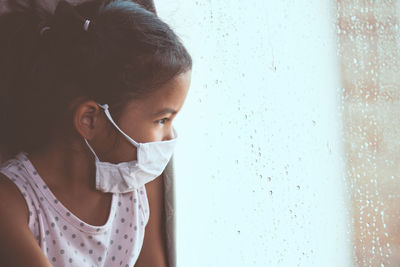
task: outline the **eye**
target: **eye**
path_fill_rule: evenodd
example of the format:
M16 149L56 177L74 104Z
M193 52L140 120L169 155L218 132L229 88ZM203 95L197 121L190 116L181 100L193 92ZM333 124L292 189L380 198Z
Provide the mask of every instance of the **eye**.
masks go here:
M156 123L160 124L164 124L170 120L169 118L162 118L164 119L157 120Z

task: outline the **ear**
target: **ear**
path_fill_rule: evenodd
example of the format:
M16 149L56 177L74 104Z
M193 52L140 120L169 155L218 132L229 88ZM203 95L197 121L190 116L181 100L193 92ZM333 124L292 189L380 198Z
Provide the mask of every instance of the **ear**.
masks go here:
M83 137L88 140L91 140L101 129L102 125L100 125L102 120L100 118L102 117L103 113L102 109L98 106L96 102L91 100L81 102L77 102L73 110L73 124L76 131Z

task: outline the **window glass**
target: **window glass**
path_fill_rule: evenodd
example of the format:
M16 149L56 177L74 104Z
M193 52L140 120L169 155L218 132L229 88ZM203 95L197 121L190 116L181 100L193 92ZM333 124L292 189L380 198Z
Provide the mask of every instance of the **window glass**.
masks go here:
M176 120L176 127L180 138L175 155L176 210L177 228L176 237L178 266L353 266L354 253L352 219L354 219L351 197L354 191L348 179L348 161L345 157L348 149L342 117L344 109L341 61L338 51L337 20L337 6L335 2L322 0L300 1L164 1L156 1L157 13L176 30L193 56L194 61L191 86L186 103Z

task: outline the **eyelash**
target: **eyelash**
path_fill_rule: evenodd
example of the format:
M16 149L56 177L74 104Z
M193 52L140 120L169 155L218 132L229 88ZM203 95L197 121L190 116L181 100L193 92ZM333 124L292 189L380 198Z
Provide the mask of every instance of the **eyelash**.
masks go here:
M169 121L169 118L164 118L155 122L159 124L164 124ZM163 123L160 123L161 122Z

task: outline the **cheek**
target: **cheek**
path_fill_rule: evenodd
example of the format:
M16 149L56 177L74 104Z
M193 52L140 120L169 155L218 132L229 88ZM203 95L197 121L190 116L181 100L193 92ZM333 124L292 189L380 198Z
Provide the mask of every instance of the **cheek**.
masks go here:
M156 127L152 126L154 127L147 127L140 129L140 134L137 135L137 139L133 139L136 141L142 143L152 142L156 141L160 141L162 137L162 132L158 129L157 125Z
M162 131L161 132L161 127L156 124L152 122L138 122L136 123L132 123L128 125L125 126L122 130L135 141L141 143L151 142L156 141L161 139ZM122 135L121 133L121 137L126 138Z
M135 115L121 117L120 123L120 127L122 131L123 131L135 141L139 143L144 143L162 140L163 130L162 132L163 126L156 124L153 120L149 118L144 114L133 114ZM122 135L121 133L121 137L126 138Z
M125 137L121 135L119 138L117 145L115 146L113 151L114 153L113 157L118 163L121 162L125 162L135 160L137 159L137 151L136 147L129 142Z

